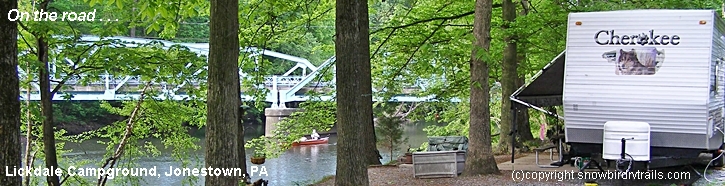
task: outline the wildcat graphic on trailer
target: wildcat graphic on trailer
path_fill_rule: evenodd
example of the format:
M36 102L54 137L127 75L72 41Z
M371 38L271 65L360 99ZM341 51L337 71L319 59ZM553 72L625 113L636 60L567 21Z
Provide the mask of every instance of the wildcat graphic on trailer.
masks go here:
M626 51L621 49L618 51L612 51L604 53L602 57L611 63L615 63L615 75L654 75L658 71L662 64L664 60L664 50L658 50L654 47L648 47L646 48L637 49L633 49Z
M720 154L724 144L723 119L724 93L722 63L725 57L725 24L716 14L714 10L629 10L600 12L570 13L568 23L566 49L532 79L530 83L521 87L510 98L513 102L512 109L522 109L533 108L564 120L566 144L571 145L569 157L600 157L606 161L626 162L648 168L666 167L693 163L700 153L711 153L716 157ZM543 107L563 106L563 116L546 111ZM721 158L715 163L721 165Z

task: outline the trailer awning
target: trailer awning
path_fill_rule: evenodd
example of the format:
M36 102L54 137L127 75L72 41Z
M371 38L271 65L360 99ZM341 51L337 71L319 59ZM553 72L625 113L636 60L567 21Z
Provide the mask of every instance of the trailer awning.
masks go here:
M565 51L563 51L533 77L531 82L521 87L510 96L512 109L518 110L524 106L536 109L546 114L562 119L564 118L554 113L550 112L542 108L543 107L563 105L562 99L565 61ZM515 111L512 123L516 123L518 117ZM512 138L515 139L516 134L516 125L512 125L515 126L512 128L514 132ZM512 164L515 160L514 153L512 153ZM514 145L515 140L510 141Z
M535 75L530 83L519 88L510 98L514 103L518 103L519 106L522 105L534 108L539 107L557 106L562 105L563 86L565 59L565 50L556 57L539 72Z

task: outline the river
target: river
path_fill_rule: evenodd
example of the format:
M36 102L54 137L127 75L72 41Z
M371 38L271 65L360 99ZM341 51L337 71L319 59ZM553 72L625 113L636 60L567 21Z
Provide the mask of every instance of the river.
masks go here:
M253 181L262 178L269 181L270 185L307 185L326 176L335 174L336 162L336 145L337 137L331 134L329 144L293 147L277 158L269 159L262 165L255 165L248 162L252 154L251 150L246 150L247 164ZM143 177L142 185L182 185L183 176L165 176L164 173L169 172L170 167L181 167L181 162L176 161L171 155L171 149L165 149L159 146L160 155L152 158L141 158L135 161L136 167L145 168L151 168L156 167L157 174L161 174L160 177ZM94 163L82 167L98 167L106 152L106 145L99 144L96 138L79 143L66 143L65 149L72 152L65 153L63 158L68 158L84 160L89 160ZM408 138L408 144L402 144L401 150L405 150L409 146L418 147L427 140L426 133L422 130L425 126L424 123L404 125L404 136ZM193 137L200 139L197 144L202 147L198 150L184 154L190 157L194 157L191 165L186 166L192 168L203 168L204 162L204 129L192 132ZM245 139L249 139L263 135L263 126L259 125L246 126ZM380 149L383 163L387 163L390 159L389 150ZM200 176L195 185L203 185L204 177ZM159 139L147 139L155 144L161 144ZM35 177L39 181L44 182L45 178ZM86 177L95 184L95 178ZM266 175L260 173L262 168L266 171ZM38 166L42 166L42 161L37 161ZM256 166L257 172L250 172ZM401 152L396 152L395 157L399 156Z

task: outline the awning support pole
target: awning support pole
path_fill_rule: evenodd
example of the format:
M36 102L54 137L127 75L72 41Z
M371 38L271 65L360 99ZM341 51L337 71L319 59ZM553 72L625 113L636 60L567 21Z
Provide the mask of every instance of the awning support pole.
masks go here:
M518 113L517 115L518 110L514 105L514 103L511 103L512 119L512 125L511 144L511 153L512 151L511 159L511 163L514 163L515 157L516 140L517 128L517 121Z
M550 112L540 107L533 105L530 104L523 101L519 100L515 98L511 98L511 100L512 100L523 105L528 107L533 108L551 116L556 117L563 120L564 118L555 113Z

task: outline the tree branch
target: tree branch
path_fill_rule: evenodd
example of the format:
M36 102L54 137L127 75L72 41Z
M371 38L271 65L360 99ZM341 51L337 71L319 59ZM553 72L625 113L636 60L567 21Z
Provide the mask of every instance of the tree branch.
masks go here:
M25 39L24 35L19 33L19 34L21 38L28 47L30 50L30 52L36 55L37 55L37 53L33 48L31 44ZM31 32L22 22L18 21L18 25L20 25L20 27L29 32Z
M461 18L466 16L473 15L474 11L470 11L462 14L444 17L434 17L432 18L415 21L407 24L397 26L385 27L374 31L369 34L373 34L389 29L400 29L416 25L418 24L430 22L440 20L449 20ZM500 8L502 4L494 4L493 3L492 8Z
M413 58L423 45L425 45L435 34L435 33L441 29L447 20L442 20L437 26L435 30L428 35L415 49L411 54L405 64L398 69L395 74L393 74L392 78L395 79L402 71L404 69L412 62ZM387 87L391 82L389 82L380 90L385 90Z
M77 67L77 66L81 60L83 54L85 54L95 47L99 47L107 44L102 44L94 43L80 53L76 58L76 60L73 65L71 72L67 74L66 78L60 81L55 81L58 83L53 89L50 93L52 98L55 95L65 83L68 80L74 76L78 74L84 73L89 71L91 70L81 71L83 69L99 70L104 68L103 67L87 66L83 66Z
M371 60L375 58L375 57L382 47L382 46L386 44L387 42L393 35L397 29L398 28L393 28L391 32L388 35L377 47L375 51L371 54L370 58Z
M408 118L406 117L411 114L420 104L418 103L413 103L413 105L409 108L408 108L409 110L401 116L401 120L402 119Z
M43 10L47 9L48 5L54 0L46 0L42 1L39 5L39 7Z
M51 97L53 97L69 79L76 75L84 73L89 71L103 69L102 67L84 66L80 66L82 67L75 68L71 73L67 74L65 78L60 81L54 81L52 82L57 82L57 84L51 92ZM79 69L91 69L89 70L81 70Z
M61 179L60 184L60 185L64 185L62 184L67 181L71 174L67 174Z
M423 23L440 20L444 21L461 18L466 16L471 15L475 12L474 11L470 11L462 14L445 17L437 17L421 20L416 21L406 24L397 26L385 27L374 31L369 34L373 34L389 29L401 29Z
M136 104L130 116L126 125L126 129L119 145L115 151L113 156L106 160L104 164L101 168L105 168L108 164L109 168L113 168L118 160L122 155L124 151L125 145L127 144L131 134L132 136L134 119L136 118L138 114L145 97L146 92L150 86L151 82L152 81L148 81L145 85L140 95L139 101ZM97 180L99 181L98 186L104 186L108 178L107 174Z
M384 39L380 45L378 45L378 46L371 56L371 60L375 58L375 57L379 51L387 42L393 35L397 29L395 28L393 28L391 32L388 35L385 40ZM406 16L414 9L412 8L411 8L405 13L404 17L408 17ZM374 32L372 33L370 33L370 35L374 34Z
M473 27L473 24L446 24L443 26L458 27Z
M523 10L522 10L521 14L523 15L527 15L530 10L530 6L529 8L530 2L527 0L521 0L520 3L522 7Z
M100 44L97 43L95 43L91 45L83 51L76 57L76 61L74 63L74 68L80 61L81 63L81 56L86 53L90 51L91 49L95 47L99 47L105 45L105 44L98 45ZM108 44L110 44L109 42Z
M36 151L33 151L32 155L29 156L26 160L26 166L31 165L34 161L37 155L38 151L39 150L34 150ZM32 176L25 176L24 178L25 186L30 185L30 177ZM29 138L28 144L29 143L31 142ZM26 153L31 153L28 151L26 151Z

